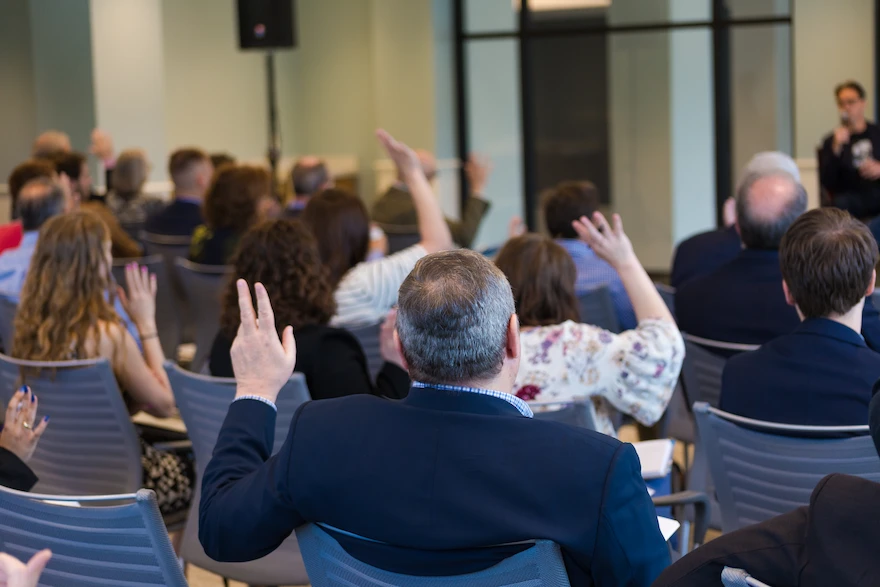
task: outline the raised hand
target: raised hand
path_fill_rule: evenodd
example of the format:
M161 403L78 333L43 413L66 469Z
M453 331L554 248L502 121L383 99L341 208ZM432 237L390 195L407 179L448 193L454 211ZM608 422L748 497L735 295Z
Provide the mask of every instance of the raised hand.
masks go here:
M492 169L491 161L488 157L471 154L464 166L470 188L472 194L476 194L480 195L484 194L485 187Z
M47 415L37 423L36 417L38 405L38 399L29 387L25 386L18 390L12 397L7 407L5 418L5 424L0 435L0 447L7 449L24 462L28 461L32 456L38 442L48 424L49 417Z
M291 376L296 364L296 347L292 326L286 326L280 340L275 325L275 318L267 291L261 283L256 283L254 288L257 301L257 311L256 316L249 287L243 279L238 279L237 284L241 322L237 335L231 347L231 359L237 386L237 397L244 395L256 395L274 402L280 390Z
M37 587L40 576L52 555L51 550L45 549L34 554L27 564L22 563L17 559L6 553L0 553L0 587Z
M106 131L96 128L91 132L91 145L89 151L104 162L105 165L113 161L114 148L112 138Z
M388 132L383 129L377 129L376 135L382 145L402 175L406 175L412 173L421 172L421 164L415 151L405 144L393 138Z
M613 227L609 225L605 217L599 211L593 214L592 222L585 216L572 223L581 240L588 244L598 256L617 269L631 263L638 263L631 243L624 231L622 221L618 213L612 216Z
M142 335L149 333L145 331L155 332L155 322L157 282L155 274L150 274L147 267L140 266L136 263L132 263L125 266L125 272L127 292L120 287L117 289L123 307L135 324Z

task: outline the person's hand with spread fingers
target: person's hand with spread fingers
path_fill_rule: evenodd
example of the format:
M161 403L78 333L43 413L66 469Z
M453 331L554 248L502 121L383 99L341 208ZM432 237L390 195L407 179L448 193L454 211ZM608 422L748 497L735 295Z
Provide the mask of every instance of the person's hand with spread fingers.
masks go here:
M0 553L0 587L37 587L40 576L52 555L51 550L45 549L38 552L25 564L9 554L4 553Z
M29 387L23 386L12 397L7 407L4 426L0 434L0 484L18 490L27 491L36 483L37 477L26 464L32 456L38 442L48 424L49 417L45 416L41 419L37 420L38 399Z

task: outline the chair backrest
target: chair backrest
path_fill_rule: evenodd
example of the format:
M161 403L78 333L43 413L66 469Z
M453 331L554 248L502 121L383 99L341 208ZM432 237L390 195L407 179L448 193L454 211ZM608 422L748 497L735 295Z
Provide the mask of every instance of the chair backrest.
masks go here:
M534 545L482 571L467 574L440 577L410 576L382 570L362 562L348 554L331 535L315 524L307 524L295 530L312 587L339 587L355 585L366 587L375 587L392 585L400 587L489 587L516 586L528 587L555 586L563 587L570 585L558 545L548 540L536 540Z
M148 256L161 255L165 263L167 273L175 300L175 307L180 323L181 340L185 342L192 342L194 335L194 327L186 307L186 299L174 261L177 258L188 258L191 236L171 236L142 232L140 238L144 248L144 254Z
M386 234L388 242L388 254L394 254L419 243L422 238L418 232L413 233L409 232L398 233L394 232L392 228L384 225L380 225Z
M598 326L611 332L618 333L621 331L619 321L614 307L609 288L605 284L578 296L581 322Z
M686 351L684 363L682 369L682 380L689 407L696 401L706 402L715 407L719 405L721 390L722 374L727 361L727 356L721 355L717 352L743 352L755 350L760 346L716 341L693 336L688 334L684 334Z
M190 315L195 326L195 336L196 352L190 369L195 372L200 372L207 361L213 341L219 331L220 325L221 303L220 296L227 277L232 272L229 266L213 266L196 264L181 258L176 258L175 263L186 300L186 310Z
M661 283L655 282L655 286L657 290L670 312L675 316L674 306L675 307L674 301L676 288Z
M694 408L702 448L705 452L721 511L721 525L725 533L750 524L757 523L809 503L811 493L821 478L832 473L844 473L880 482L880 461L867 426L832 427L799 426L762 422L729 414L700 401ZM840 438L840 434L863 434Z
M366 356L368 369L370 375L371 381L375 380L385 360L381 357L380 340L380 332L381 324L377 324L355 328L346 329L353 334L360 344Z
M203 471L210 459L228 409L235 396L235 379L216 377L194 373L181 368L167 360L165 366L180 413L192 444L199 470ZM278 410L275 429L274 452L280 449L287 436L293 415L300 405L311 400L304 376L300 373L294 373L279 393L276 403Z
M165 367L182 417L193 446L198 470L197 475L200 479L211 457L224 419L235 394L235 379L221 378L189 372L167 361ZM190 515L184 532L180 552L184 560L221 576L254 585L304 584L308 582L296 537L291 535L273 552L258 560L241 563L218 563L207 556L198 539L198 515ZM278 414L276 419L273 454L281 448L287 436L293 416L299 406L310 399L304 376L295 372L280 392L276 402ZM197 512L200 502L200 482L196 482L192 505Z
M176 298L164 258L157 254L142 258L125 258L113 259L112 272L116 283L124 288L126 288L125 267L128 263L135 262L148 268L150 272L156 275L157 283L156 308L156 323L160 342L165 356L172 360L176 360L178 347L181 340L180 320L178 314Z
M577 398L571 401L561 402L530 402L529 404L533 411L535 419L558 422L586 429L597 430L593 414L592 401L588 398Z
M173 550L157 506L155 494L148 490L140 490L135 494L102 496L100 501L113 502L119 505L93 505L96 500L83 497L27 494L0 486L0 550L26 562L37 551L48 548L54 553L39 581L40 586L84 587L93 585L186 587L187 583ZM44 500L72 502L65 506Z
M39 398L39 415L51 415L51 421L39 442L29 464L40 479L34 491L55 494L103 494L132 493L142 486L142 472L140 443L109 363L106 359L57 362L22 361L0 354L0 400L5 406L16 388L24 381Z
M18 304L16 299L0 294L0 341L5 352L10 353L14 334L14 319L17 312L17 308Z

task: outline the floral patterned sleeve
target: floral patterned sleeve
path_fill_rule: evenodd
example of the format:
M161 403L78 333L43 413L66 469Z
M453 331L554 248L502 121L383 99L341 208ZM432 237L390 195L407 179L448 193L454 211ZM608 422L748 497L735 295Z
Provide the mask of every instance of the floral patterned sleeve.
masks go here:
M641 320L637 328L615 334L587 325L576 325L576 327L590 329L591 336L585 336L581 339L590 346L592 352L578 353L566 353L571 371L579 374L594 394L603 397L617 409L647 426L655 424L662 416L670 400L680 373L685 352L683 339L676 325L672 322L655 319Z

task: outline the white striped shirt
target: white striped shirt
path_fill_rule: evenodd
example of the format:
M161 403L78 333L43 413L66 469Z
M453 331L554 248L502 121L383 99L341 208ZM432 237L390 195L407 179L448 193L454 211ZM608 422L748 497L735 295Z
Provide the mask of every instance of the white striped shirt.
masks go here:
M342 278L334 294L337 305L337 312L330 322L332 326L350 328L380 323L397 302L399 288L414 267L417 261L426 255L427 251L420 245L415 245L380 260L360 263L348 271Z

